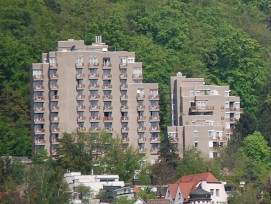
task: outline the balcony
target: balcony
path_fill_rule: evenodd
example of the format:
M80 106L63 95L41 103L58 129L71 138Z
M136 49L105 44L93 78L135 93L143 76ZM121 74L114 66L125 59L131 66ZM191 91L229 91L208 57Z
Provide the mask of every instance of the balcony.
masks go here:
M43 96L35 96L34 99L34 101L44 101L45 99L45 97Z
M227 141L227 137L224 137L220 136L222 137L217 136L213 136L212 139L214 141L220 142L223 141ZM209 140L210 140L210 139L209 138Z
M90 122L95 122L100 120L100 117L98 116L91 116L89 119Z
M143 121L147 118L144 116L138 116L137 119L139 121Z
M98 84L91 84L87 87L90 89L95 89L93 90L98 89L100 88L100 85Z
M79 111L87 109L85 108L87 107L83 105L79 105L78 107L77 105L77 110Z
M44 123L45 122L45 118L35 118L34 121L36 123Z
M139 132L145 132L146 131L146 127L142 126L140 127L138 127L137 130Z
M60 129L58 128L52 128L51 131L53 133L59 133L60 131Z
M119 75L120 79L127 79L128 78L128 74L124 73L122 73Z
M121 63L120 62L119 67L123 68L121 67L127 67L127 63Z
M99 74L98 73L94 73L92 74L88 74L88 78L90 79L94 79L99 78Z
M58 123L59 121L59 117L51 117L51 122L54 123Z
M101 149L98 149L96 148L92 150L92 154L94 155L98 155L102 154L102 153Z
M84 100L85 99L85 95L84 94L80 94L78 95L77 96L77 100Z
M86 119L86 117L84 116L78 116L77 119L78 122L84 122Z
M105 106L104 105L103 110L112 110L113 108L113 106Z
M103 100L112 100L112 95L104 95L103 98Z
M36 85L32 87L34 88L32 89L37 90L44 90L44 86L42 85Z
M146 142L146 138L144 137L139 137L138 139L138 143L145 143Z
M153 105L148 107L150 108L148 109L158 111L160 110L160 106L158 105Z
M146 153L147 151L147 149L145 148L138 148L138 152L141 153Z
M112 78L112 74L103 74L102 77L102 79L111 79Z
M129 119L129 117L127 116L122 116L121 119L122 122L130 120Z
M125 111L128 110L128 106L126 105L122 105L120 108L121 111Z
M209 151L218 152L219 152L222 147L218 146L212 146L214 147L209 147Z
M112 67L112 64L109 62L103 62L103 69L108 69Z
M43 107L34 107L34 112L36 113L40 112L44 112L45 110L45 108Z
M159 148L151 148L151 152L150 150L151 154L158 154L159 150Z
M108 116L104 116L106 117L103 117L103 121L105 122L109 121L112 122L113 121L113 117Z
M158 126L152 126L154 127L150 127L150 131L153 132L160 132L160 127Z
M75 65L76 68L83 68L84 64L84 62L76 62Z
M58 90L59 89L59 85L55 84L51 85L50 84L50 89L53 90Z
M100 98L100 95L96 94L91 94L93 95L89 95L89 100L96 100Z
M129 143L129 138L122 138L122 143Z
M57 144L61 141L57 138L53 138L55 139L51 139L51 143L56 144Z
M97 62L91 62L93 63L88 63L88 68L98 67L99 65L99 63Z
M124 90L128 88L128 84L121 84L120 87L121 90Z
M129 128L127 127L122 127L121 130L122 133L125 133L129 131Z
M76 75L76 79L83 79L85 76L85 74L83 73L77 73Z
M128 99L128 95L121 95L120 98L122 100L127 100Z
M42 139L36 139L35 141L35 145L44 144L46 143L46 140Z
M95 111L100 109L100 106L96 106L98 105L94 106L90 106L89 108L89 111Z
M112 132L113 130L113 128L111 127L104 127L104 130L108 132Z
M88 130L95 132L100 131L102 129L99 127L90 127L90 129Z
M160 99L160 95L149 95L149 100L159 100Z
M133 74L132 77L134 79L143 79L143 74Z
M102 87L102 89L112 89L112 85L108 84L104 84Z
M86 127L79 127L76 129L80 132L85 132L87 130Z
M151 143L160 143L160 137L151 137L150 140Z
M78 89L84 89L85 88L85 84L77 84L76 87Z
M50 98L51 101L55 101L59 100L59 96L57 95L54 95L50 96Z
M145 110L145 105L138 105L137 108L138 112L139 111Z
M169 137L170 142L173 143L178 143L179 139L178 137Z
M58 79L58 74L50 74L49 77L49 79Z
M58 68L58 64L56 63L50 63L50 69L57 69Z
M151 121L160 121L160 116L150 116L149 119Z
M193 112L212 112L214 110L214 106L191 106L190 111Z
M43 80L44 79L44 75L33 75L33 80Z
M142 94L138 93L137 96L137 100L144 100L145 96L146 95Z
M35 134L44 134L45 133L45 129L41 128L36 129L34 130Z
M50 109L52 112L58 112L59 110L59 106L51 106Z
M225 118L231 122L235 122L233 123L237 122L237 119L233 117L229 118Z

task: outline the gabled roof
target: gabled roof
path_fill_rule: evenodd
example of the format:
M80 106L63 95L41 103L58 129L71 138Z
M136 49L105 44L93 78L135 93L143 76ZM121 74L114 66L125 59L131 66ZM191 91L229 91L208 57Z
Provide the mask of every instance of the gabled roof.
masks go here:
M181 189L182 194L184 199L185 202L189 196L190 192L194 189L194 183L190 182L186 182L188 183L179 183L179 185Z
M175 183L184 183L191 182L196 183L196 185L201 181L205 181L209 183L220 183L220 181L219 180L215 178L213 174L209 172L204 172L206 173L193 174L191 175L183 176Z
M179 185L177 183L175 184L169 184L168 187L171 195L173 199L175 199L177 191Z
M211 196L211 193L205 190L200 187L201 188L198 188L189 194L190 196L193 195L204 195Z
M133 203L136 204L147 204L143 199L139 198Z

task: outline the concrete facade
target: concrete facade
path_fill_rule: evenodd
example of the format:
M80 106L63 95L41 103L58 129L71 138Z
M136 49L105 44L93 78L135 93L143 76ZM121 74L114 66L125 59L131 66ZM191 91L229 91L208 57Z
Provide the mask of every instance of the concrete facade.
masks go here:
M122 138L123 146L132 145L141 152L146 154L147 159L155 161L158 157L158 152L160 144L160 136L159 138L160 127L158 83L142 83L143 78L141 62L135 62L135 53L124 51L108 51L108 46L101 42L101 38L97 37L96 42L90 46L86 46L83 40L77 40L59 41L57 47L57 51L42 54L42 62L32 64L31 76L31 96L33 152L39 149L46 149L50 155L55 155L59 140L64 132L86 131L97 132L104 130L110 135L114 137L118 135Z
M172 139L172 143L175 143L178 150L181 156L186 147L195 147L210 158L219 156L219 148L227 145L227 141L231 138L232 133L232 129L237 121L238 121L243 110L240 106L240 98L235 96L230 96L230 91L228 86L205 85L204 78L187 78L179 73L177 75L170 78L171 102L171 118L172 124L168 128L168 136Z

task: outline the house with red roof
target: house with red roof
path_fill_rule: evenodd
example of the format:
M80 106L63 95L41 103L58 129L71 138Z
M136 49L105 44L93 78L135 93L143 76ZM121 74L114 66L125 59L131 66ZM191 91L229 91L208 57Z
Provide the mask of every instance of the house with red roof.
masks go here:
M224 183L218 180L213 174L209 172L204 172L206 173L202 173L184 176L177 180L177 182L173 184L169 184L165 198L169 200L171 204L196 204L203 203L205 204L218 203L220 204L227 203L227 194L224 187Z

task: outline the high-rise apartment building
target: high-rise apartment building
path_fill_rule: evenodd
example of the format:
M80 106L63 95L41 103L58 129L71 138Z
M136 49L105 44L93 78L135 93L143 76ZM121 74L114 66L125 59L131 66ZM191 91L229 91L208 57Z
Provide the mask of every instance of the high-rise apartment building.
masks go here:
M187 78L180 73L170 78L171 102L171 119L172 123L170 127L168 127L168 135L172 140L172 144L174 142L181 156L186 147L197 147L203 154L207 155L211 158L219 156L219 148L226 146L232 134L232 129L240 117L240 114L244 111L240 106L240 98L235 96L230 96L230 91L228 86L205 85L204 78Z
M108 51L108 46L101 42L101 37L97 35L96 42L90 46L86 46L83 40L77 40L59 41L57 47L57 51L42 54L42 63L35 63L32 65L31 94L33 151L40 149L46 149L50 155L55 155L62 133L67 132L80 131L85 132L89 131L94 132L105 131L110 135L114 136L119 135L122 139L124 147L128 145L134 146L141 152L146 154L148 159L157 160L160 141L159 133L160 127L158 83L142 83L143 78L141 62L135 62L135 53L124 51Z

